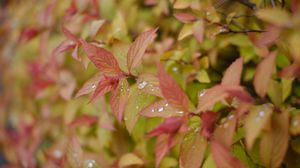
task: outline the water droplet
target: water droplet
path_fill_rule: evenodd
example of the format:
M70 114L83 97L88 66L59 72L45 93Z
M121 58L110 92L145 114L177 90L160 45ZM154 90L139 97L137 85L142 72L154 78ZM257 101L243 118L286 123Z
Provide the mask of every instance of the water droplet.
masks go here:
M162 112L164 109L165 108L161 107L158 109L158 112Z
M165 107L168 107L169 104L167 103L166 102Z
M211 13L210 12L206 12L206 14L208 17Z
M293 126L295 127L299 125L299 122L296 120L295 119L292 123Z
M173 72L177 72L178 71L178 67L173 67L172 70Z
M63 154L62 154L61 150L55 150L53 153L54 157L59 158L61 158Z
M220 33L228 31L227 30L227 29L223 27L219 30Z
M139 109L139 106L134 107L137 109Z
M87 160L86 163L86 168L93 168L94 167L96 163L95 160Z
M138 89L143 89L148 83L145 81L143 81L138 84Z
M153 109L151 109L151 112L155 112L155 110Z
M182 111L176 111L176 113L181 114L185 113Z
M206 90L204 89L199 92L199 97L203 97L205 94Z
M258 115L260 116L258 117L264 117L265 113L264 111L260 111Z
M234 118L234 115L230 115L228 118L228 120L230 120Z
M91 88L94 89L96 88L96 84L93 84Z

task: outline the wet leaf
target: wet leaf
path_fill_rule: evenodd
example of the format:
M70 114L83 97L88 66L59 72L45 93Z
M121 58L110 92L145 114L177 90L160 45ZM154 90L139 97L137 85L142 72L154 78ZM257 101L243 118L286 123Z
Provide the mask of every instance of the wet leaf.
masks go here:
M154 95L159 97L163 97L161 91L160 92L159 82L158 78L154 75L145 73L140 75L139 76L137 80L138 88L139 89L143 92L149 94Z
M248 149L251 149L256 139L260 134L265 127L269 127L268 126L270 123L271 113L272 115L273 110L271 106L267 104L263 104L265 105L256 106L252 106L252 107L249 112L245 119L245 124L244 129L245 127L245 132L246 144Z
M290 111L286 110L280 113L280 114L276 113L273 117L271 123L271 129L264 133L261 140L260 145L260 156L262 164L266 167L275 168L280 167L281 163L282 163L286 153L288 146L289 135L288 131L289 127L289 112Z
M183 111L179 111L171 107L166 100L160 100L162 101L158 101L153 104L150 105L143 109L140 113L140 115L147 117L159 117L166 118L178 116L182 116L183 115Z
M84 84L76 94L75 96L76 98L81 96L84 95L88 94L94 91L96 88L102 77L102 75L98 74L94 76L85 82Z
M96 88L90 100L90 102L91 102L97 98L97 97L101 97L102 96L108 92L109 92L117 87L119 81L117 81L119 80L111 77L105 77L101 80L100 80L96 87Z
M163 65L158 65L158 77L161 91L164 97L168 102L171 106L179 110L184 111L188 111L188 105L189 101L188 98L183 90L175 81L170 75L168 75L162 66Z
M225 121L221 123L221 124L217 126L214 132L214 138L219 140L219 142L225 146L229 147L231 146L233 142L233 138L235 134L237 123L237 117L232 114L228 116L230 117L225 118Z

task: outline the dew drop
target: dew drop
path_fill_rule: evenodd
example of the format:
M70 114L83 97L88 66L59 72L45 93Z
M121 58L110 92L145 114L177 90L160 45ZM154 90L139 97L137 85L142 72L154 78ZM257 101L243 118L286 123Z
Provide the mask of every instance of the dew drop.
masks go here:
M148 83L145 81L143 81L138 84L138 89L143 89Z
M206 90L204 89L199 92L199 97L203 97L205 94Z
M173 67L172 70L173 72L177 72L178 71L178 67Z
M177 111L176 113L181 114L185 113L182 111Z
M158 109L158 112L162 112L164 109L165 108L161 107Z
M97 88L96 87L96 84L94 84L90 87L93 89Z
M293 126L295 127L299 125L299 122L296 120L295 119L292 123Z
M55 150L53 153L54 157L59 158L63 157L62 156L62 154L61 150Z
M260 111L259 113L259 117L264 117L265 113L264 111Z
M167 103L166 102L165 107L168 107L169 104Z
M96 162L94 161L96 160L87 160L86 163L86 168L94 168Z
M155 110L153 109L151 109L151 112L155 112Z

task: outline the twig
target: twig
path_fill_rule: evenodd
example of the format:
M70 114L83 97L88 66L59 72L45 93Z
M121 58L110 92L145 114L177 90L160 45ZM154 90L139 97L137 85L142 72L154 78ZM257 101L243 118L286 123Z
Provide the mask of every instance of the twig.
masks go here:
M253 10L257 9L256 8L256 4L252 3L248 0L237 0L238 2Z

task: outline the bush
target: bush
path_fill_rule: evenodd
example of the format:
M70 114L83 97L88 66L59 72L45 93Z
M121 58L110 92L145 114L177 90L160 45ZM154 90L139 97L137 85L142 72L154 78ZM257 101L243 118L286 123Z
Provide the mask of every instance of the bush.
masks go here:
M0 31L1 52L0 111L1 118L0 133L0 167L99 167L161 167L202 168L283 167L293 168L300 166L300 109L300 77L300 4L298 0L273 0L259 1L241 0L233 1L215 0L74 0L68 1L48 0L26 0L22 1L1 1L0 17L2 24Z

